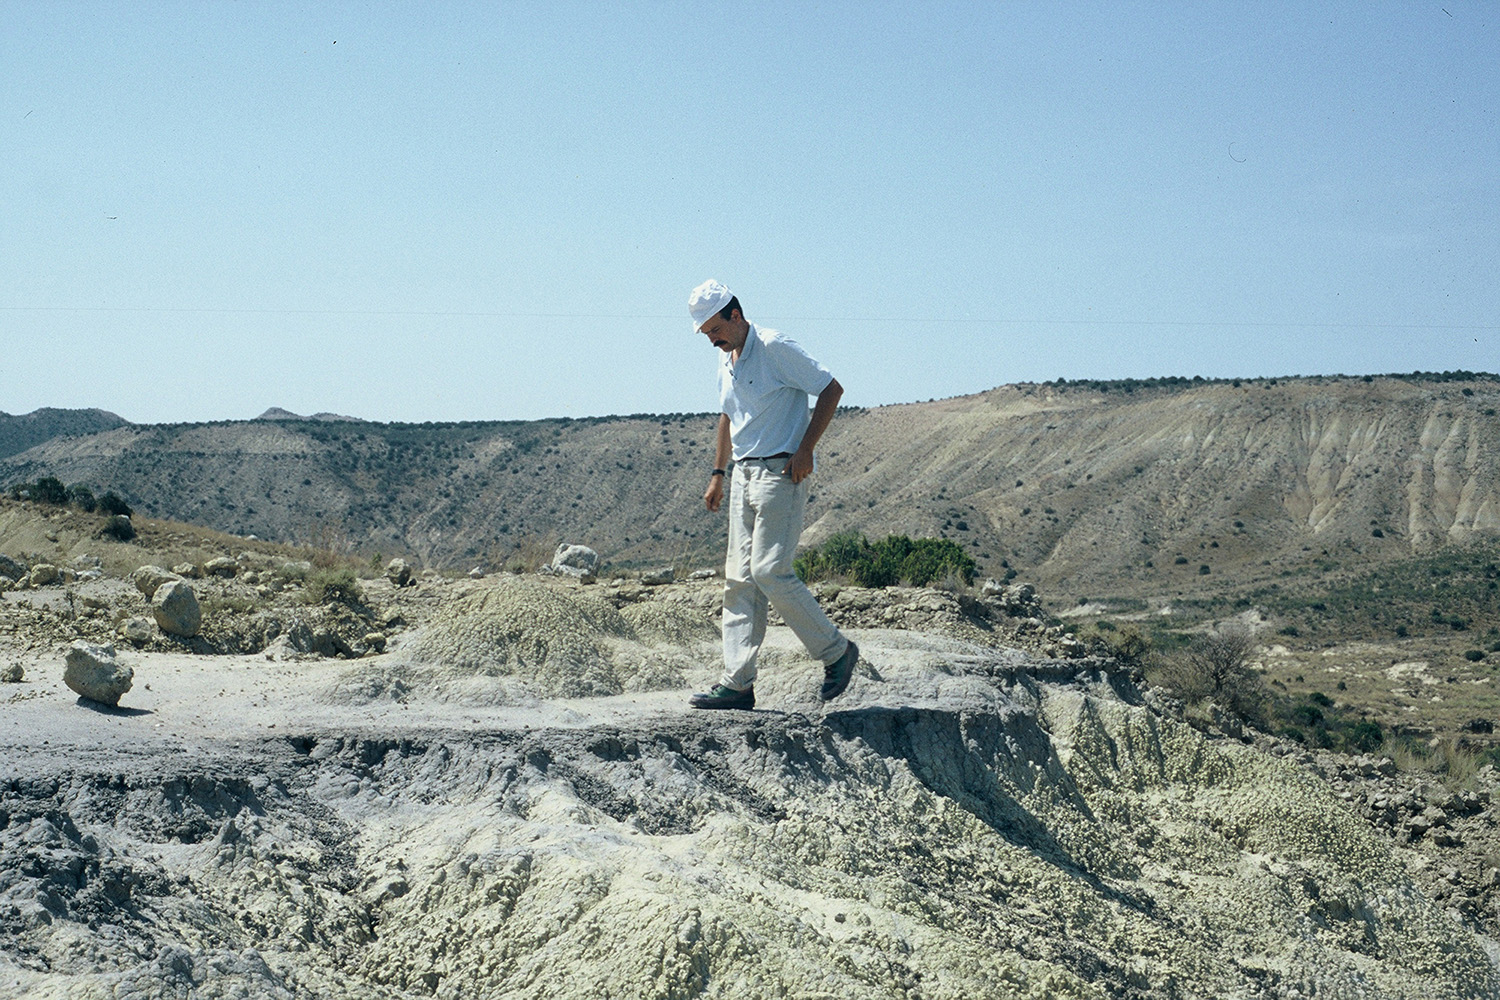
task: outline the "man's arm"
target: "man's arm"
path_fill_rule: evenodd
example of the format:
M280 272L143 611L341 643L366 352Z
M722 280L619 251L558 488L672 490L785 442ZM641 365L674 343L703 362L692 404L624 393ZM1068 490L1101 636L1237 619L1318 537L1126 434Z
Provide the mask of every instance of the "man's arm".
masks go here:
M831 421L843 393L843 388L836 378L831 380L818 396L812 411L808 428L798 448L789 461L784 471L796 483L800 483L812 473L814 448Z
M727 468L731 453L730 421L727 415L721 413L717 427L714 469L718 470ZM704 502L709 511L719 511L724 492L724 475L713 474L704 495Z

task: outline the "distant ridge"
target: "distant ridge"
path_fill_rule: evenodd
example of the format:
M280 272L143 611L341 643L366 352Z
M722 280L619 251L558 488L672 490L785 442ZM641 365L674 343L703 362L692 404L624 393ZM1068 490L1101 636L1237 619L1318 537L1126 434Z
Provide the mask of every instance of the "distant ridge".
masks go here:
M813 545L840 531L950 538L974 554L984 575L1012 574L1074 600L1102 594L1188 596L1207 588L1279 582L1284 576L1365 567L1454 544L1500 542L1500 380L1489 373L1016 384L950 399L841 411L823 439L803 538ZM330 539L361 554L408 555L428 567L504 566L514 553L550 553L559 541L583 541L617 566L712 565L723 559L725 519L705 511L701 496L714 456L715 413L420 424L281 417L274 410L263 420L131 426L45 444L0 460L0 486L51 477L117 492L145 516L177 518L236 534L286 541Z
M130 426L130 422L113 413L99 409L72 409L40 408L28 414L17 416L0 411L0 459L7 458L58 437L72 437L90 435L124 426Z
M307 420L333 422L367 422L360 418L336 414L328 412L319 412L307 417L282 408L273 406L254 419L269 421L298 421Z

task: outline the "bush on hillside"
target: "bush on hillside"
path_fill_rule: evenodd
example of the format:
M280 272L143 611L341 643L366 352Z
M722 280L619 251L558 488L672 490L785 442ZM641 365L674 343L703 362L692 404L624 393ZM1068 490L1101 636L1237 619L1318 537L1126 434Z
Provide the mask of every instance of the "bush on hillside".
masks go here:
M861 586L879 588L905 583L914 586L925 586L951 578L960 579L965 585L972 584L977 567L973 559L956 543L945 539L917 538L893 535L873 544L856 532L842 532L832 536L820 547L808 549L794 561L794 570L805 583L837 576L846 578Z
M1164 659L1156 679L1192 704L1210 700L1245 720L1262 726L1266 723L1267 693L1261 677L1249 664L1256 647L1255 640L1248 629L1241 625L1229 625L1208 634L1196 637L1174 655Z
M308 576L304 585L304 600L310 604L323 604L331 602L353 603L361 600L363 595L353 571L348 566L318 568Z
M107 515L123 515L128 517L133 515L133 510L125 501L110 489L98 498L98 510Z
M17 483L11 486L9 491L13 499L27 499L40 503L56 506L65 506L68 501L68 492L63 483L55 477L47 476L32 482Z
M97 508L98 502L91 489L83 484L75 484L67 488L67 494L68 502L87 513L93 513Z

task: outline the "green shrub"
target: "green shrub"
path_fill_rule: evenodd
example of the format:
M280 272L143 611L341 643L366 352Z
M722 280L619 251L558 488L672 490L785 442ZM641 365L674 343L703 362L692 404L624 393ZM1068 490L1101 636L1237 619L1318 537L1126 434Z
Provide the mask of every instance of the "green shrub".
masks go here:
M881 588L905 582L915 586L926 586L952 577L966 585L972 584L977 567L973 559L956 543L946 539L918 538L893 535L873 544L856 532L844 532L831 536L822 546L804 551L794 562L794 570L805 583L833 577L845 577L864 587Z
M346 603L356 602L362 599L362 592L353 571L346 566L317 569L309 575L304 585L303 598L308 604L322 604L336 601Z
M121 542L128 542L136 537L136 532L128 516L109 516L100 530L101 537L109 537Z
M88 513L94 512L98 506L98 502L90 488L83 484L75 484L67 488L68 501L75 506Z
M98 511L107 515L123 515L128 517L133 515L132 508L112 490L104 493L98 500Z
M1372 721L1360 721L1344 730L1344 745L1347 750L1355 752L1370 753L1380 749L1384 741L1384 734L1379 724Z
M1471 662L1477 662L1485 659L1486 655L1484 651L1477 649L1469 649L1463 654L1465 659Z

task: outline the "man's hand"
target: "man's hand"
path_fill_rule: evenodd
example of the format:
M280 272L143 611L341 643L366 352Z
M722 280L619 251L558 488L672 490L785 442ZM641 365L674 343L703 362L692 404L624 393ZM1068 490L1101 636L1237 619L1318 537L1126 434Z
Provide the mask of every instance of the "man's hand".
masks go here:
M712 512L717 512L720 508L723 497L724 489L723 483L725 476L716 474L711 476L710 483L703 496L706 508Z
M799 484L805 479L812 474L814 466L812 452L800 449L789 459L783 473L789 476L793 482Z

